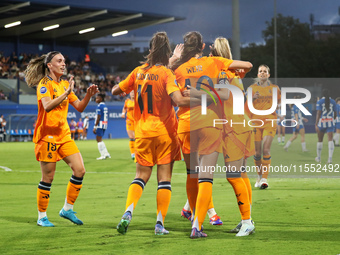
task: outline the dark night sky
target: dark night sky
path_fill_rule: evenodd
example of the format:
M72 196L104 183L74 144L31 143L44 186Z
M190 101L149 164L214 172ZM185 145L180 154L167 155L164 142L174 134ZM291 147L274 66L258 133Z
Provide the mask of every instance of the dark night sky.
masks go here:
M133 11L138 11L182 17L187 18L184 20L166 24L158 25L146 28L130 31L128 35L145 36L152 36L153 33L159 31L166 31L173 42L178 43L182 41L182 36L189 31L196 30L201 32L205 41L212 41L218 36L223 36L231 39L232 31L232 0L157 0L98 0L94 1L90 0L74 0L71 5L76 5L86 7L115 9ZM340 5L340 0L277 0L277 12L287 16L289 15L299 19L300 21L309 23L309 16L312 12L315 17L315 23L323 24L340 23L340 19L338 9ZM241 43L245 43L254 42L258 43L263 41L262 36L262 32L266 27L266 21L268 21L274 16L274 0L239 0L240 8L240 21ZM34 0L30 2L47 2L55 4L70 4L70 0Z

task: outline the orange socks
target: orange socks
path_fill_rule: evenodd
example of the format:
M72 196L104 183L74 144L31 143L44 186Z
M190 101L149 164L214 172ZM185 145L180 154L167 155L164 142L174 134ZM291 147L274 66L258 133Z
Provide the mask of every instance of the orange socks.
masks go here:
M208 204L208 209L210 209L214 208L213 199L212 197L211 197L209 205Z
M250 205L252 205L252 190L250 181L247 175L247 172L242 172L241 175L242 178L247 187L248 194L249 198Z
M136 206L142 194L145 184L144 180L140 178L135 178L132 182L129 188L126 203L126 211L130 211L132 215L134 209Z
M196 205L195 216L194 220L193 227L195 227L200 231L208 210L209 205L212 195L212 191L213 179L207 178L200 178L199 181L199 185L197 199Z
M269 168L271 164L271 156L269 155L265 155L267 156L263 156L262 165L262 178L268 179L266 178L268 178Z
M197 195L198 191L198 181L197 172L196 172L193 170L187 169L187 175L186 188L187 196L192 214L194 214L194 210L196 206ZM192 176L196 176L197 177L192 177Z
M160 225L164 226L164 220L166 216L170 202L171 198L171 183L169 182L160 182L158 183L157 198L157 224L162 224Z
M41 212L46 212L49 202L50 195L51 183L46 183L41 181L38 186L37 193L37 199L38 211Z
M232 186L234 190L237 200L242 220L245 220L250 219L250 207L249 196L246 184L245 183L241 177L234 177L230 178L226 178Z
M130 153L133 154L135 153L135 139L130 139L129 144L130 149Z
M66 196L67 203L73 205L75 202L77 198L82 187L82 185L83 177L77 177L73 175L72 175L67 187Z

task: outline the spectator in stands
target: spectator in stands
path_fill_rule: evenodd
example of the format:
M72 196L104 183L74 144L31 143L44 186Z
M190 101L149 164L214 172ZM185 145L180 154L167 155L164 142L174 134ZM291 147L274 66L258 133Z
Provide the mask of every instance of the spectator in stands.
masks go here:
M12 54L10 58L10 61L13 62L18 63L18 58L15 51L13 52L12 53Z
M104 81L105 79L104 75L102 74L104 73L101 73L99 74L97 79L99 80L97 81Z
M7 100L7 98L4 93L3 90L0 90L0 100Z

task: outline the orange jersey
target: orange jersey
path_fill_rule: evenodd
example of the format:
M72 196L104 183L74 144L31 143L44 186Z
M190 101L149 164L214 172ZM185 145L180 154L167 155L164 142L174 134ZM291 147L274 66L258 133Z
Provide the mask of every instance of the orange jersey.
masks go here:
M129 98L127 100L126 98L124 105L124 109L126 109L126 120L134 121L134 103L135 105L134 101Z
M71 140L70 129L67 120L67 116L69 103L71 103L79 99L77 97L72 91L68 96L62 103L55 108L49 112L46 112L42 104L41 99L44 97L50 97L52 100L62 95L66 91L69 86L69 81L62 80L58 83L54 81L49 77L47 76L41 79L37 88L38 114L37 121L34 133L33 142L37 143L41 140L48 142L59 144L63 143L67 141Z
M189 84L192 87L205 89L206 90L211 91L205 84L209 85L211 87L218 83L219 72L223 69L227 70L233 61L231 60L219 57L208 57L194 58L194 57L180 66L175 70L176 77L181 91L184 91ZM188 132L202 128L213 126L213 119L221 119L221 107L219 102L217 100L217 104L211 103L207 108L207 115L201 115L201 106L189 107L180 107L177 113L179 121L178 133ZM192 123L190 124L190 119Z
M232 131L233 131L239 134L245 132L250 131L253 129L249 126L248 121L250 120L246 111L244 115L234 115L233 112L233 106L234 96L230 91L229 99L224 101L224 112L225 116L223 117L229 122L225 125L226 129L227 134L228 133ZM238 75L232 70L228 70L226 71L222 71L220 74L220 79L223 80L227 78L229 82L229 84L237 87L244 92L244 88L242 80L239 75Z
M253 105L256 110L267 110L271 108L273 103L273 99L272 96L273 92L273 88L277 88L277 94L278 92L277 98L278 102L276 103L279 103L281 98L281 93L279 88L277 85L271 84L270 85L268 81L268 86L264 86L264 87L257 84L254 84L250 86L252 89L252 93L253 95L248 95L249 99L249 96L253 96L256 92L259 92L259 96L257 99L253 99ZM259 119L263 120L268 119L277 119L276 108L275 108L271 114L265 115L261 115L251 114L251 118L254 119Z
M176 132L177 128L177 121L174 109L171 102L170 94L179 90L175 76L171 70L161 65L155 65L147 69L142 69L148 65L146 64L138 67L123 81L119 83L120 89L128 94L134 89L135 95L134 119L135 121L135 138L146 138L155 137Z

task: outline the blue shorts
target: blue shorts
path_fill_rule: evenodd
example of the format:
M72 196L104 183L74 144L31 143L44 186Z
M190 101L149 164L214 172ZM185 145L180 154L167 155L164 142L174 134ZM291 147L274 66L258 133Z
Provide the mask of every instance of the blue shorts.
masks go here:
M337 122L335 126L336 129L340 129L340 122Z
M334 132L334 126L332 127L318 127L320 132L327 133Z
M96 136L98 136L103 137L105 133L105 131L106 129L97 128L96 132Z
M301 129L304 129L304 125L301 125L300 123L299 128L298 130L297 127L293 127L293 133L299 133Z

